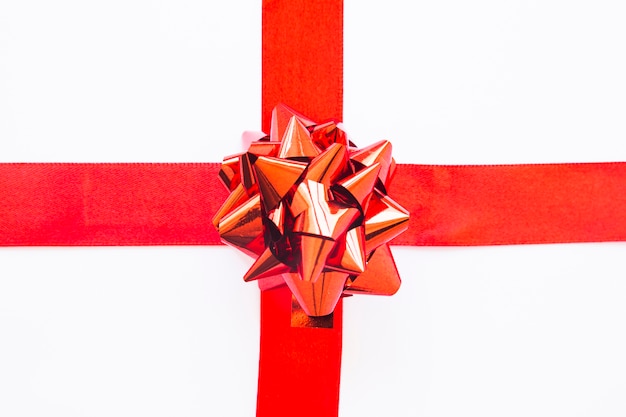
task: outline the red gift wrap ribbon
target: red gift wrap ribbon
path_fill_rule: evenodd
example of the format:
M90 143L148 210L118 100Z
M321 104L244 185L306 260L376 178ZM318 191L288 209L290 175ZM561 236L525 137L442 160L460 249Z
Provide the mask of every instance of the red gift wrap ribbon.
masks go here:
M213 245L222 243L210 220L228 195L218 181L219 163L153 163L123 164L9 163L0 165L0 246ZM399 165L391 188L393 195L411 214L409 230L394 240L393 244L423 246L444 245L482 245L622 241L626 240L626 163L594 163L471 166ZM343 47L343 0L263 0L263 86L262 109L263 130L268 132L272 107L282 101L314 120L342 119ZM341 353L341 300L335 310L332 328L292 327L291 294L285 285L261 291L261 337L257 415L261 417L300 416L336 416L338 412Z

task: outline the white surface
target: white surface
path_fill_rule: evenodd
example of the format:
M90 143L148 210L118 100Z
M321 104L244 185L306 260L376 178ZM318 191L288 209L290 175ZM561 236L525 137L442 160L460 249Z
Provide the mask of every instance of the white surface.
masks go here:
M393 298L354 297L346 302L341 416L621 416L626 414L626 337L623 332L626 310L625 243L544 245L487 248L396 248L394 252L405 284ZM626 160L626 99L624 41L626 11L619 1L468 2L450 1L409 4L395 0L383 3L346 1L345 125L360 146L389 137L400 163L500 163ZM240 255L227 248L2 248L0 256L0 416L157 416L254 415L258 346L258 300L256 287L239 280L246 267ZM0 161L216 161L237 148L241 131L258 129L260 122L260 0L231 3L126 1L108 3L13 1L0 1Z

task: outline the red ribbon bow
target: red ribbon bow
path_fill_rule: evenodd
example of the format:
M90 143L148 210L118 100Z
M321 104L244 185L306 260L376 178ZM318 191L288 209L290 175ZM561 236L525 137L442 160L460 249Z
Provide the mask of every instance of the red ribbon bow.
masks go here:
M348 142L346 134L333 121L317 124L284 105L279 105L273 111L271 135L259 134L260 138L251 142L247 152L225 158L219 177L231 193L214 218L214 226L219 230L222 240L256 259L244 277L245 281L260 280L273 282L260 286L267 289L286 283L307 315L319 317L331 314L342 294L368 294L393 295L399 287L400 281L388 242L408 228L409 213L385 193L395 171L395 162L391 155L391 144L385 140L361 149Z

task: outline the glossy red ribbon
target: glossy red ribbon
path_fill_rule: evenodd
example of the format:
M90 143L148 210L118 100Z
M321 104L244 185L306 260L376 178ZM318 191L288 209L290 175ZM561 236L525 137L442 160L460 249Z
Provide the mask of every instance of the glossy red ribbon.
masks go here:
M591 163L574 164L471 166L399 165L392 187L393 196L411 212L410 229L392 243L404 245L478 245L609 241L626 240L626 163ZM0 164L0 245L211 245L220 243L210 220L228 194L217 181L218 163L200 164ZM277 102L284 102L315 120L342 117L343 4L341 0L263 0L263 129L268 132L271 109ZM341 351L341 302L336 310L334 327L330 329L297 328L290 325L291 294L283 287L262 291L258 416L337 416Z
M222 243L210 220L228 194L217 178L220 163L189 164L149 163L128 164L0 163L0 246L215 245ZM578 163L563 164L463 166L399 165L391 189L395 198L411 212L410 229L392 242L396 245L428 246L518 244L617 241L626 240L626 163Z

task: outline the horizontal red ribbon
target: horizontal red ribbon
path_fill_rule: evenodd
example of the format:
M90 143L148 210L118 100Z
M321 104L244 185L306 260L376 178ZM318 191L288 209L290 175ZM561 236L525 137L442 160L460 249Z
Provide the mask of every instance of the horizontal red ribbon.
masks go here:
M81 246L90 245L219 245L219 237L211 223L211 217L227 196L226 191L218 179L219 163L203 164L0 164L0 245L36 246L57 245Z
M410 229L392 242L397 245L429 246L444 245L478 245L611 241L626 240L626 163L583 163L569 164L462 166L399 165L389 194L411 212ZM10 163L0 165L0 245L10 246L159 245L220 245L219 237L210 220L228 194L217 178L220 164L159 164L30 164Z

